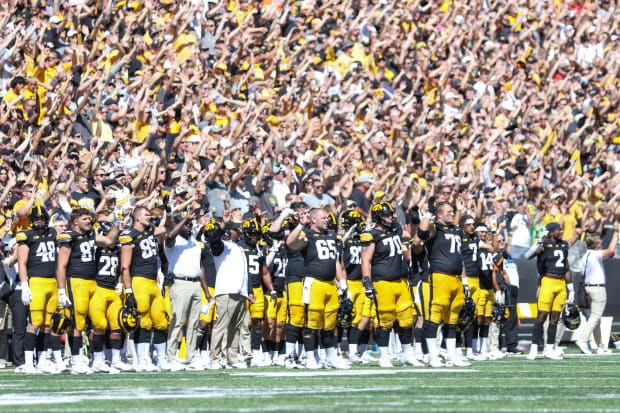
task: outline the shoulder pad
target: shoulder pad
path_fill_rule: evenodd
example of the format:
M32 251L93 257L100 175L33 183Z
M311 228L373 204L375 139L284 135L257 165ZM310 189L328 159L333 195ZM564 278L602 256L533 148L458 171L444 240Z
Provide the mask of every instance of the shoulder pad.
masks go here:
M22 231L21 231L17 233L16 237L16 241L19 242L24 242L28 240L28 236L26 232Z
M360 237L361 242L372 242L374 238L373 237L372 233L368 232L365 232L361 234Z
M133 242L133 235L131 231L128 231L123 233L119 236L118 240L121 245L128 244L132 242Z
M72 234L68 232L63 232L59 234L58 234L56 238L56 241L60 244L67 244L72 242L73 238Z

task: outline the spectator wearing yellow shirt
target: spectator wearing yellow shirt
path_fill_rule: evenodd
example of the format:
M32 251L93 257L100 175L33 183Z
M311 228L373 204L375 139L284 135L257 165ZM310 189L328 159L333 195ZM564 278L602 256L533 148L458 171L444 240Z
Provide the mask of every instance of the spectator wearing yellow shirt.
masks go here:
M34 205L43 206L41 200L35 197L35 190L36 186L32 184L25 184L22 189L22 199L16 202L13 208L13 212L16 213L16 217L17 219L15 231L17 232L23 230L29 229L30 227L28 216L31 209Z
M23 96L23 92L26 82L24 77L20 76L16 76L11 80L10 84L10 88L4 96L2 101L8 103L12 106L16 108L21 108L22 104L21 100Z

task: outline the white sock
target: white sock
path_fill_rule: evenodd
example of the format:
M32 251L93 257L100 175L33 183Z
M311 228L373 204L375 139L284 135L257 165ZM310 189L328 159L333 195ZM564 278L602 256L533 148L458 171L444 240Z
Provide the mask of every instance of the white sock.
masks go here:
M62 354L61 350L56 350L54 351L53 352L53 356L56 363L62 363Z
M115 364L121 361L121 350L119 349L112 349L112 364Z
M126 355L128 351L129 352L131 353L134 364L138 363L140 358L140 357L137 350L137 342L136 344L134 340L131 339L127 341Z
M414 354L417 356L421 356L425 353L423 353L423 348L422 343L415 343L414 348Z
M157 357L158 363L165 362L166 360L166 342L162 343L154 344L155 351L157 352Z
M40 363L45 360L45 359L47 355L45 351L37 351L37 357L38 363Z
M257 360L259 360L261 357L261 351L259 350L252 350L252 357Z
M487 353L488 351L488 337L483 337L481 338L480 353Z
M429 353L430 359L432 359L430 360L437 359L438 355L437 343L437 339L435 338L426 338L427 345Z
M330 347L325 349L326 358L329 360L332 360L336 358L338 353L336 348L334 347Z
M402 353L406 355L412 353L413 349L411 344L402 344Z
M326 353L326 349L324 348L319 348L318 351L318 358L321 360L325 360L327 357Z
M25 358L25 365L28 366L34 366L34 351L26 351L24 352Z
M286 354L287 356L291 354L295 353L296 345L297 344L293 343L286 342L285 344Z
M456 338L446 338L446 354L447 360L453 360L455 359L456 349Z
M151 360L150 359L148 352L149 354L150 343L136 343L137 356L138 362Z
M80 358L79 355L71 355L71 364L74 365L75 365L80 362Z
M350 343L349 346L349 355L356 355L358 352L358 345L356 344Z
M554 347L554 344L546 344L544 350L545 351L553 351Z
M466 354L468 357L473 355L473 349L471 347L467 347L466 350Z
M530 350L530 354L537 354L538 349L538 345L536 344L531 344Z
M104 356L103 352L97 352L93 353L94 362L103 362Z
M390 358L389 353L389 347L385 346L387 347L379 347L379 351L381 359L382 358Z

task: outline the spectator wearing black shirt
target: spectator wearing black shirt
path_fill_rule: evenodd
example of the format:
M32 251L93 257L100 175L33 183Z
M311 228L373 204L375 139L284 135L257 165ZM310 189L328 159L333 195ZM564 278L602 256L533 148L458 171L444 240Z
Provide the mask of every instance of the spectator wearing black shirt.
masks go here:
M357 181L357 184L353 190L349 199L355 201L357 206L356 209L365 219L370 215L368 214L370 207L370 201L365 194L369 190L371 186L374 181L372 177L366 174L361 174Z

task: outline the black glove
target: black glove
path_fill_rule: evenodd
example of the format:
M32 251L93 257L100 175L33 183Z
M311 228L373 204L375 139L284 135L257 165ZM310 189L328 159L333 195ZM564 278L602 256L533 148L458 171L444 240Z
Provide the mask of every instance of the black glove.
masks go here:
M364 278L363 279L363 286L365 290L365 295L369 298L374 299L377 292L372 283L371 279L367 277L366 277Z
M169 195L165 195L163 198L163 207L167 215L171 214L172 210L172 205L171 207L170 199Z
M126 295L125 300L125 304L128 308L136 310L137 308L137 303L135 297L133 293L130 293Z

